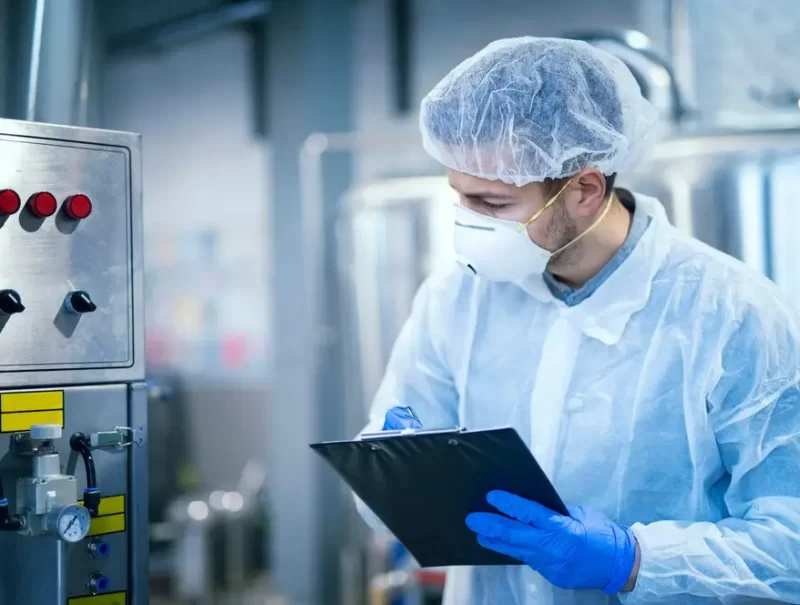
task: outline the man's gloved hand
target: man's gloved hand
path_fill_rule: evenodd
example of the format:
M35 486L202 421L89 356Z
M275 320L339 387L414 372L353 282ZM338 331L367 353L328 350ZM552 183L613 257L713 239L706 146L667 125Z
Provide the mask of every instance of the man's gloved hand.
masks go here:
M397 430L409 428L414 429L419 429L423 427L417 418L413 414L408 407L396 406L389 409L386 414L384 424L382 430Z
M530 566L555 586L566 589L599 589L610 595L621 592L625 587L635 563L637 546L636 538L629 528L615 524L601 513L579 506L569 508L570 517L565 517L536 503L503 491L492 491L487 496L487 501L505 516L491 513L472 513L466 519L468 527L478 535L478 541L483 547L515 558Z

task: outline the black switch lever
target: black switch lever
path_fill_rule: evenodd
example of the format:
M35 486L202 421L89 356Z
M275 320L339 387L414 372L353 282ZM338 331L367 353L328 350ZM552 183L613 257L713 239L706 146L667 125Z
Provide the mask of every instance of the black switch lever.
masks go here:
M0 313L10 315L23 312L26 308L23 304L19 293L11 289L0 290Z
M81 314L94 312L97 308L96 304L91 299L88 293L81 290L80 290L69 293L65 300L65 305L68 310L74 313Z

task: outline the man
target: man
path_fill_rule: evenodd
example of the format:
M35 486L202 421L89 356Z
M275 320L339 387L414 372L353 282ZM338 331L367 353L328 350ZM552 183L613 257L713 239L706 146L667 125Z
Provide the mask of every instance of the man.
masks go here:
M657 200L613 188L615 173L629 171L649 149L656 118L629 71L615 58L581 42L527 38L495 42L453 70L422 102L421 125L425 149L447 168L450 183L461 197L455 212L455 247L461 266L426 280L399 337L373 407L369 430L414 426L487 428L506 424L516 428L571 509L567 518L503 491L486 495L499 514L472 514L465 521L482 546L517 558L523 565L505 568L455 568L448 572L445 605L635 603L800 602L800 332L792 312L770 283L738 262L674 230ZM397 408L410 405L420 422Z

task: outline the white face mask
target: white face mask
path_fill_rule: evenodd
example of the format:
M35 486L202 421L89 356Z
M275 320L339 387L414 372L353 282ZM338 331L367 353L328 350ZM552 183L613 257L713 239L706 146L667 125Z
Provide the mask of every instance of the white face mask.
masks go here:
M474 211L460 204L455 204L456 210L454 237L455 254L458 262L477 275L493 281L519 282L532 275L544 273L551 258L576 242L594 228L604 218L611 206L611 197L597 220L585 231L572 241L552 252L539 246L531 240L526 228L554 203L569 182L525 223L494 218Z
M454 244L457 261L477 275L493 281L519 281L531 275L544 272L551 256L550 252L535 244L530 238L525 228L519 229L522 223L494 218L480 214L460 204L456 204L456 213L454 235Z

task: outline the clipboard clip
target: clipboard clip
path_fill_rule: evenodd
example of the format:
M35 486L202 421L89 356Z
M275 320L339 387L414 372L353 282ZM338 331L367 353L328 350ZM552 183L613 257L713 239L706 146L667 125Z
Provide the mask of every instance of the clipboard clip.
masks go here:
M403 436L407 436L411 437L417 435L446 434L459 434L467 431L466 427L457 427L445 429L414 429L410 428L402 429L396 429L376 432L362 433L360 440L364 441L369 440L376 440L393 437Z

